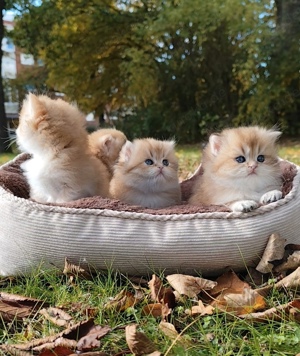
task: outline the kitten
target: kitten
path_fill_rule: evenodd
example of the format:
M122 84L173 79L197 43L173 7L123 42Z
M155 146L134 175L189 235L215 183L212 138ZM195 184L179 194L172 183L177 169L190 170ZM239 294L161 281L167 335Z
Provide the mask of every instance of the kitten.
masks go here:
M119 160L115 167L113 177L110 186L110 192L113 197L121 200L129 204L152 208L162 208L180 203L181 197L181 192L178 177L178 162L175 153L174 147L175 143L172 141L162 141L150 138L145 139L137 139L132 142L128 140L121 150Z
M280 167L275 144L281 133L274 130L268 130L264 128L255 126L251 127L243 127L225 130L219 134L214 134L210 136L208 144L204 150L203 154L202 165L204 172L195 183L194 192L189 201L190 204L197 205L208 205L212 204L219 205L227 205L232 211L239 212L247 212L256 208L261 204L265 204L276 201L282 198L281 186L282 184Z
M24 162L21 166L30 186L30 197L39 202L63 203L85 197L99 195L105 197L109 196L109 177L105 167L98 159L93 156L89 149L88 142L88 134L85 128L85 117L77 108L61 99L53 100L43 95L28 94L24 101L20 114L19 126L16 131L18 145L21 150L31 154L32 158Z
M98 158L106 167L110 175L111 179L113 175L113 168L117 161L119 156L120 151L122 147L125 143L127 139L124 133L118 130L114 129L100 129L88 135L90 148L94 156Z

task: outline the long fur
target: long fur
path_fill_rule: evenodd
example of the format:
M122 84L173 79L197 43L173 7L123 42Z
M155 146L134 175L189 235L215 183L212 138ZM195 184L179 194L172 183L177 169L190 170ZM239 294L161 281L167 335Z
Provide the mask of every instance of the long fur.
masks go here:
M175 154L173 141L162 141L148 138L146 139L137 139L132 142L128 141L123 147L120 154L119 160L114 169L114 175L111 181L110 188L110 192L113 197L132 205L138 205L150 208L162 208L180 203L181 194L178 177L178 161ZM149 159L154 163L148 166L145 161ZM169 164L167 166L163 164L163 160L167 160Z
M113 174L113 167L117 162L121 149L125 143L127 139L124 133L118 130L114 129L99 129L88 136L89 141L89 145L92 153L104 164L109 172L111 178Z
M204 171L203 175L199 177L195 185L194 191L189 201L190 204L197 205L208 205L212 204L221 205L226 204L234 211L249 211L258 207L259 204L263 204L280 199L282 195L280 190L282 185L281 174L276 148L276 142L281 133L279 131L271 130L256 126L250 127L242 127L225 130L219 134L214 134L210 136L209 142L203 152L202 165ZM245 157L245 162L238 163L236 158L240 156ZM264 162L259 162L257 158L262 154L264 157Z
M30 186L30 197L39 202L48 202L61 203L89 196L100 195L104 197L109 197L109 176L105 167L91 152L88 145L88 134L85 128L85 119L83 114L74 106L61 99L53 100L43 95L28 94L22 105L19 125L16 131L18 145L21 150L31 154L32 158L22 164L22 168Z

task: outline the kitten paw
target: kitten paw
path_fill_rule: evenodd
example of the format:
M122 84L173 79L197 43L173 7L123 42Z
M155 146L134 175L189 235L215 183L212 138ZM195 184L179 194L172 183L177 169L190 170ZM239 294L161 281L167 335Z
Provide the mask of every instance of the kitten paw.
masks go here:
M262 204L267 204L273 202L274 202L282 198L282 192L278 190L273 190L266 193L261 197L260 202Z
M243 200L241 201L237 201L233 203L229 206L232 211L235 212L249 212L257 208L258 208L258 203L252 200Z

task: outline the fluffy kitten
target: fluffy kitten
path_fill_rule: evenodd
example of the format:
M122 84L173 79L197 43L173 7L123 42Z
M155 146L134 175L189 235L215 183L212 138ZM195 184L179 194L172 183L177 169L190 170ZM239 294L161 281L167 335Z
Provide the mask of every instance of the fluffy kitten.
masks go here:
M43 95L37 96L29 93L24 101L20 116L19 125L16 131L17 135L17 143L21 150L31 154L32 158L24 162L21 166L30 186L30 197L39 202L47 202L62 203L88 196L100 195L106 198L109 194L109 177L105 167L98 159L93 156L89 149L88 142L88 134L85 128L85 119L83 114L75 107L61 99L53 100Z
M175 153L173 141L161 141L150 138L146 139L137 139L132 142L128 141L121 150L119 160L115 167L114 174L110 186L110 192L113 197L121 200L129 204L152 208L162 208L180 203L181 193L178 177L178 162Z
M125 143L127 139L124 133L118 130L114 129L99 129L89 135L89 143L91 151L106 167L111 178L113 174L113 168L118 159L120 151L122 147Z
M239 212L247 212L256 208L261 204L265 204L276 201L282 198L282 194L280 190L282 184L280 167L275 144L281 133L274 130L268 130L264 128L254 126L252 127L243 127L225 130L219 134L214 134L210 136L208 144L204 150L203 154L202 165L204 171L203 175L199 177L195 185L194 192L189 201L190 204L197 205L208 205L212 204L221 205L226 204L232 211Z

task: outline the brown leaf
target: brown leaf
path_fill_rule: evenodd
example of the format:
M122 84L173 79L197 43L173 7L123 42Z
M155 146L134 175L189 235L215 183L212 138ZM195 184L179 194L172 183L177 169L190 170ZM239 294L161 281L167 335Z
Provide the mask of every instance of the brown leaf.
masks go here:
M297 269L300 265L300 251L296 250L298 251L294 251L287 259L288 260L279 265L274 268L274 272L278 273L285 272L285 271Z
M273 264L269 262L271 262L276 260L280 260L283 258L285 251L285 245L286 239L283 239L279 234L275 233L269 237L267 245L265 249L262 257L259 263L256 268L259 272L264 273L268 273L272 272L273 268Z
M146 315L148 316L150 315L154 317L161 317L164 319L171 313L171 309L169 308L167 304L159 303L155 303L153 304L149 304L145 305L142 309L142 315Z
M63 273L64 274L72 279L75 277L79 277L83 278L88 279L91 277L90 273L86 271L83 267L76 265L69 261L68 258L65 258L65 263Z
M186 295L189 297L195 297L203 290L209 290L213 288L218 284L215 282L198 277L196 277L180 274L174 274L166 277L171 286L175 289L178 293Z
M300 267L297 268L297 269L290 274L274 285L274 288L278 289L283 288L298 288L300 284Z
M19 321L26 317L28 317L35 313L44 305L49 305L41 300L26 297L2 292L0 294L0 314L4 321L10 322L15 320Z
M126 341L129 348L133 354L138 355L136 356L141 355L150 354L157 351L155 346L153 342L143 333L137 331L137 326L136 324L126 325L125 331Z
M260 322L261 321L266 321L271 320L280 321L287 320L300 322L300 299L296 299L286 304L271 308L266 310L262 312L252 313L244 315L240 315L239 317L244 319L256 321Z
M79 356L77 355L84 356L111 356L107 354L107 353L99 351L93 351L91 352L86 352L78 354L79 353L73 353L70 355L68 356ZM124 353L120 354L120 356L124 355L122 354ZM56 355L52 355L50 356L54 356ZM114 356L116 356L115 354Z
M246 314L250 313L254 311L263 309L266 307L266 303L263 297L254 290L250 288L244 288L243 293L230 293L221 295L210 304L219 309L224 311L233 313L237 315Z
M78 354L79 353L73 353L68 356L79 356L77 355L86 356L110 356L107 353L99 351L93 351L91 352L86 352ZM122 352L122 354L120 356L124 354ZM56 355L52 355L50 356L54 356ZM116 356L115 354L114 356Z
M248 283L241 281L236 274L232 271L228 271L216 279L217 284L214 288L209 291L209 295L213 296L214 297L222 293L239 293L243 292L244 288L245 288L249 287Z
M51 342L45 343L42 344L42 345L34 347L32 350L35 352L39 352L46 355L51 355L51 352L56 349L60 349L62 353L63 352L65 352L61 355L67 355L71 354L76 347L76 342L75 340L71 340L63 337L60 337Z
M5 355L20 356L32 356L32 353L30 352L25 351L17 349L12 345L0 345L0 350L4 351L5 353Z
M194 306L193 305L191 309L186 310L186 313L189 315L194 316L198 315L202 316L207 315L212 315L215 309L212 305L203 306L205 305L203 303L200 299L198 302L198 305Z
M159 325L159 329L167 336L172 339L176 339L179 335L174 325L168 322L162 321L161 321Z
M43 346L48 344L52 347L59 346L54 342L59 339L64 340L69 340L75 348L77 344L76 340L86 335L89 331L94 325L93 319L89 319L89 320L78 323L72 326L57 334L49 336L44 338L38 339L33 340L29 342L20 344L10 345L11 346L18 350L25 351L29 351L34 352L32 351L43 349ZM4 348L8 345L0 345L0 350L7 350ZM70 346L70 344L67 345Z
M43 351L38 355L41 356L52 356L56 355L63 356L69 356L73 353L72 350L71 350L67 348L62 346L59 346L52 349L48 349Z
M175 294L174 294L172 289L170 288L165 288L162 283L162 282L157 276L153 274L151 280L148 284L150 289L151 295L151 300L154 302L162 303L166 304L167 303L170 308L174 308L176 305Z
M56 325L63 327L67 327L74 323L74 322L71 316L67 313L59 308L50 307L46 309L42 309L40 312L46 319L50 321Z
M163 294L164 288L163 284L159 277L158 277L154 274L153 273L152 278L148 283L149 289L150 287L151 296L151 300L154 302L161 302L162 297L163 299Z
M88 332L88 334L84 336L78 341L77 346L77 350L82 351L89 351L95 348L101 347L100 346L100 342L99 340L106 335L111 331L111 328L107 326L102 327L98 325L96 325L91 328Z
M132 293L124 289L119 293L111 300L105 304L104 308L107 310L114 310L118 312L120 312L124 311L128 308L134 306L138 301Z
M186 339L181 335L176 330L174 325L168 322L162 321L161 321L159 325L159 328L166 336L175 341L173 344L175 344L175 342L177 342L184 346L186 348L190 346L190 341Z

